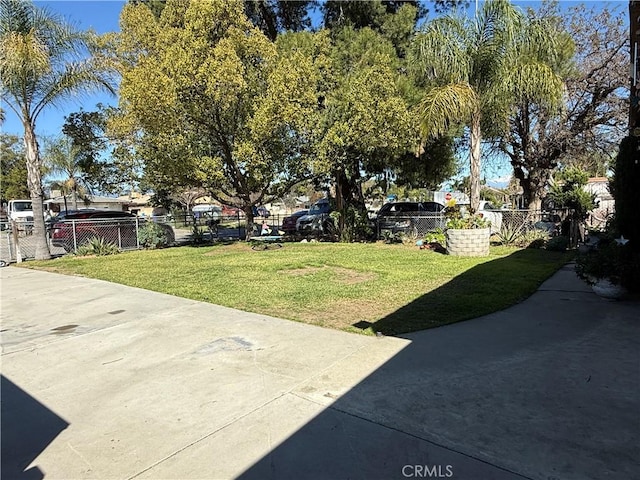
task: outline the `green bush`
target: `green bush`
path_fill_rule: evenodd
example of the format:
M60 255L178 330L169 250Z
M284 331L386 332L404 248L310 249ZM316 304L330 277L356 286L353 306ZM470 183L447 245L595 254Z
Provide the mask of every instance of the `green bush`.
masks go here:
M168 245L168 238L166 230L160 225L154 222L146 222L138 229L138 241L141 246L146 249L153 249L163 247Z
M517 244L517 246L521 247L532 248L543 248L547 243L550 239L550 234L545 230L535 228L530 230L525 230L521 235Z
M496 235L497 241L503 245L508 246L512 246L532 248L542 248L550 236L548 232L544 230L535 228L531 229L525 229L523 225L517 225L503 224L500 230Z
M76 255L81 256L91 255L102 256L111 255L119 253L117 245L108 242L102 237L92 237L77 248Z
M205 233L204 229L195 225L193 225L192 229L191 240L191 244L194 245L201 245L201 244L205 243L204 235Z
M445 232L441 229L437 229L431 232L430 232L425 235L424 240L427 243L438 243L442 245L446 244Z
M546 241L542 239L536 239L529 243L529 245L525 248L534 249L541 249L545 247L546 243Z
M639 145L640 139L636 137L627 137L622 140L614 169L614 175L610 183L610 189L615 201L615 212L613 224L607 226L609 231L617 238L623 235L629 242L626 250L627 254L626 259L627 267L621 283L632 292L640 292L640 223L638 219L638 205L637 196L640 189L640 156Z
M444 214L447 223L446 224L448 229L479 229L488 228L490 225L490 221L476 214L471 214L468 212L462 210L455 200L451 200L447 202Z
M522 234L523 229L522 225L518 225L503 223L498 233L496 233L496 238L499 243L506 246L515 246Z
M638 144L640 140L636 137L626 137L621 142L614 168L614 175L610 183L610 189L615 201L615 225L617 235L622 234L625 238L630 239L629 245L633 251L640 253L640 223L638 219L638 191L640 191L640 166Z
M566 251L569 245L569 238L565 236L557 236L559 237L554 237L547 241L546 246L546 250L553 251L562 252Z
M381 233L383 242L386 244L390 244L403 243L404 238L404 234L402 232L392 233L391 231L387 230L383 230Z

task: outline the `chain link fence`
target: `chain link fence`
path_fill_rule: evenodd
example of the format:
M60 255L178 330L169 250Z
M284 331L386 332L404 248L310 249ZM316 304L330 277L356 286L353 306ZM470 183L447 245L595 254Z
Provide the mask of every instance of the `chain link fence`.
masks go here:
M162 217L153 217L153 221L158 221L172 225L174 228L179 229L193 230L195 227L210 239L246 239L246 218L244 214L239 213L228 215L211 215L207 213L203 213L196 215L192 213L181 213ZM277 235L282 229L282 221L289 215L276 214L272 214L267 217L261 216L254 217L252 235L259 236L265 228Z
M418 238L439 229L443 230L446 226L446 219L443 213L424 213L426 214L406 215L397 215L379 218L375 221L377 236L380 239L389 234L402 234L411 238Z
M46 233L52 255L60 255L70 252L76 252L78 248L95 237L116 246L122 251L141 248L138 241L140 228L151 221L163 226L171 244L176 240L172 226L178 229L192 229L194 225L205 230L212 239L245 239L245 218L238 215L222 216L215 220L205 217L195 218L189 215L181 218L171 217L99 219L72 220L56 223L56 228L49 224ZM570 237L572 246L584 237L583 225L577 225L571 219L570 212L566 210L541 211L521 210L491 210L487 218L499 218L500 226L498 231L492 232L498 236L516 232L523 233L535 230L543 230L551 237L561 235ZM383 239L387 232L394 234L402 234L410 238L421 238L431 232L446 229L446 219L443 213L424 213L420 214L389 217L375 221L375 230L378 238ZM8 263L35 257L35 241L33 233L33 222L17 221L0 223L0 260ZM260 226L266 223L272 232L277 232L281 227L283 216L275 215L265 219L260 217L255 219L256 236L260 234Z
M7 264L29 258L35 258L35 240L33 235L34 227L33 221L16 220L18 221L9 221L0 223L0 259Z
M46 224L47 229L46 234L51 255L62 255L66 253L75 253L81 247L96 239L115 246L121 250L132 250L140 248L139 237L140 230L152 220L136 218L113 218L109 219L90 219L68 220ZM36 246L33 222L16 221L2 223L0 235L0 260L8 263L35 258ZM173 244L176 240L173 228L165 220L153 221L161 226L166 236L168 244Z
M88 243L94 239L102 240L107 243L117 246L120 250L135 249L139 248L138 233L142 222L137 218L118 218L116 219L84 219L63 221L55 224L49 231L52 246L62 248L67 252L76 252L78 248Z
M503 232L516 230L522 232L527 232L533 230L543 230L553 237L563 233L563 222L566 230L570 215L568 210L539 211L525 210L486 210L481 212L485 218L492 223L492 234L499 234ZM402 234L410 238L420 238L431 232L446 229L446 218L444 213L429 213L427 214L401 215L376 219L376 231L379 239L383 238L386 232L393 234ZM569 235L568 230L564 234Z

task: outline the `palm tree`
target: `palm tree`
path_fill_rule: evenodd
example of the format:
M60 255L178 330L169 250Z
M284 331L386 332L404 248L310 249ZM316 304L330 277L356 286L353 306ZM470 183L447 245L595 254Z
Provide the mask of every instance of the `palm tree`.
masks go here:
M563 82L551 67L556 49L556 33L551 25L544 22L530 20L507 0L487 0L473 18L454 14L434 19L417 35L413 46L411 59L416 72L427 89L420 106L422 139L445 134L453 125L462 124L469 128L470 146L470 178L471 208L475 211L479 208L480 189L481 144L484 132L495 138L507 128L507 115L515 104L523 98L530 98L549 106L557 106L561 100Z
M36 130L36 122L41 112L47 107L61 103L76 94L85 93L100 88L113 92L111 75L115 72L104 58L97 54L97 36L90 32L78 32L55 15L24 0L0 0L0 88L3 100L22 122L24 130L25 153L28 176L28 184L34 212L34 233L36 244L35 259L49 259L50 254L46 238L43 211L44 190L42 186L41 161Z
M64 196L65 210L68 210L66 197L72 193L74 202L74 209L78 210L78 199L79 197L87 203L88 199L87 195L92 192L90 185L86 179L81 166L81 150L69 137L61 137L50 145L47 149L45 157L45 166L47 171L50 176L61 176L61 178L50 182L50 188L60 190Z

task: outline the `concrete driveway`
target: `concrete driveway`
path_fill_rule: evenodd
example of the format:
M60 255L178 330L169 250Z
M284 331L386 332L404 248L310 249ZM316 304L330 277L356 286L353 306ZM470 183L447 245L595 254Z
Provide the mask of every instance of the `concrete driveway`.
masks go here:
M95 280L8 267L0 270L2 318L2 479L229 479L347 479L444 478L467 479L640 479L640 305L636 302L609 302L594 296L566 267L545 283L537 293L518 306L479 319L404 336L375 338L339 332Z

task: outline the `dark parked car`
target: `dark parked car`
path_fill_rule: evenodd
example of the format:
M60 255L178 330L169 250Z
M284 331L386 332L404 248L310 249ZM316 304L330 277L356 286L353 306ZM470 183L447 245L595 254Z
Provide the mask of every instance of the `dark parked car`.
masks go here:
M282 226L281 229L287 234L292 234L296 232L296 228L297 220L301 217L308 214L308 210L301 210L295 212L291 215L284 218L282 222Z
M319 234L326 233L329 231L332 224L332 220L329 215L333 211L329 199L321 199L314 203L306 215L299 217L296 224L296 228L298 232L306 234Z
M436 202L392 202L382 206L378 212L376 219L378 232L389 231L392 233L402 233L411 234L422 233L444 227L444 217L442 214L445 207L441 204Z
M137 232L139 227L145 224L148 220L138 218L129 212L117 211L84 210L73 212L66 212L62 215L56 216L51 232L52 246L61 247L69 253L93 238L100 238L121 248L134 248L138 246ZM170 225L159 224L166 231L168 243L175 243L175 235Z
M100 211L93 209L79 209L77 210L64 210L60 212L49 218L45 218L45 224L48 230L51 230L54 224L65 221L69 215L86 214L95 213Z

